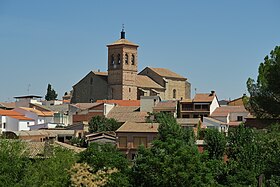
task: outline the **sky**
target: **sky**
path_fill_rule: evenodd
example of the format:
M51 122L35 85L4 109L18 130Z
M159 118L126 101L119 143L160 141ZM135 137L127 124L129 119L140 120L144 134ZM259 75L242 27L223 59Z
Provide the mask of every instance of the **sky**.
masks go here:
M107 71L107 45L119 39L122 27L124 23L127 39L139 45L138 52L138 72L148 66L167 68L187 78L192 85L192 97L197 93L207 93L214 89L219 99L235 99L247 93L246 82L249 77L256 79L258 72L258 66L276 45L280 45L280 22L279 18L280 6L280 0L236 0L232 1L218 0L180 0L169 1L161 0L143 0L139 1L119 0L85 0L81 1L73 0L23 0L0 0L0 101L5 102L15 101L13 97L30 94L45 96L49 82L55 91L59 94L58 99L71 90L72 86L93 70Z

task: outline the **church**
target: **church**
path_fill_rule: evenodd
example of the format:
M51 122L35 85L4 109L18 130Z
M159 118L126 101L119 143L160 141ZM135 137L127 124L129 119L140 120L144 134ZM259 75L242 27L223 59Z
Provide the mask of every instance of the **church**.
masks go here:
M85 103L94 102L97 100L139 100L141 96L159 96L163 100L173 100L190 99L190 91L191 85L186 78L176 73L164 68L157 68L147 67L138 73L138 55L137 51L138 45L126 39L124 29L122 29L120 39L111 44L107 45L108 49L108 72L96 72L92 71L90 72L76 84L73 87L71 103Z

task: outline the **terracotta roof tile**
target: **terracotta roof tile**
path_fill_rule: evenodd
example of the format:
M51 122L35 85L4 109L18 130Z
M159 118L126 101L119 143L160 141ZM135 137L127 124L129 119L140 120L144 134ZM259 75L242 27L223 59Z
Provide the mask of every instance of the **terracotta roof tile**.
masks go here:
M111 44L108 44L107 47L109 46L118 45L125 45L123 44L127 45L130 45L138 47L138 45L133 43L133 42L130 41L126 39L120 39L116 41Z
M136 85L137 87L146 88L154 88L163 89L163 87L158 84L149 77L144 75L137 75L136 78Z
M119 132L135 132L133 133L140 132L155 133L159 132L158 131L159 124L157 123L142 123L128 122L129 121L125 122L119 129L118 128L116 132L118 133Z
M94 103L80 103L72 104L72 106L74 106L82 110L85 110L93 107L96 106L100 105L100 102L96 102Z
M24 115L20 113L13 110L6 110L0 109L0 115L7 116L24 116Z
M33 108L21 107L20 108L27 111L32 112L38 115L39 116L50 117L54 115L54 112L48 111L40 111Z
M105 103L116 104L120 106L140 106L140 100L97 100L96 103Z
M166 101L161 101L158 103L157 104L154 108L176 108L177 104L177 101L175 100L164 100Z
M108 72L97 72L93 71L94 74L102 76L108 76Z
M146 117L148 116L147 112L141 112L139 111L139 107L131 106L116 106L108 113L107 117L109 118L113 118L117 120L119 122L124 122L128 121L135 122L146 122Z
M24 116L9 116L9 117L20 120L27 121L34 121L34 119L28 118Z
M197 94L196 94L193 100L193 102L212 102L213 100L216 96L215 94L207 93L199 93Z
M226 116L230 113L240 113L247 112L249 113L245 108L244 106L223 106L216 108L214 112L210 115L213 116Z
M12 109L16 107L16 106L15 102L8 102L10 103L4 102L0 102L0 106L3 106L1 107Z
M171 70L164 68L153 68L149 67L151 70L155 72L159 75L163 77L178 78L182 79L186 79L186 78L176 73L171 71Z

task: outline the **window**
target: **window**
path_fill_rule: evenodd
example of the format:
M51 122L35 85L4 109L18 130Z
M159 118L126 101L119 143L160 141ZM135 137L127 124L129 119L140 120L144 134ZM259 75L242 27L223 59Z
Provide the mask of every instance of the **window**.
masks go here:
M237 116L237 121L243 121L243 116Z
M126 148L127 146L127 137L119 137L119 147L122 148Z
M125 54L125 64L128 64L128 54Z
M129 92L131 92L131 88L129 88Z
M3 123L3 129L7 128L6 127L6 123Z
M138 148L140 145L144 145L144 147L147 147L147 138L145 137L134 137L133 140L133 146L134 148Z
M91 76L90 81L91 86L93 83L93 78Z
M173 89L173 97L175 100L176 96L176 89Z
M113 66L114 62L114 55L112 53L111 58L111 63Z
M134 65L135 63L135 57L132 53L131 60L131 64Z
M118 55L118 64L122 63L121 62L121 58L119 53Z

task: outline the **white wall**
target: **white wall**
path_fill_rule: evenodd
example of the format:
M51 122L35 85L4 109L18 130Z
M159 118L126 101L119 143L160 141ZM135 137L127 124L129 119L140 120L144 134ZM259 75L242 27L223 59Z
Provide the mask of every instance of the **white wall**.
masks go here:
M230 113L230 121L237 121L237 116L242 116L243 118L243 122L245 122L245 116L246 118L249 113L250 112L248 112L241 112L237 113Z
M215 96L210 106L210 116L216 108L219 107L219 104L216 96Z
M115 105L113 104L104 103L104 116L107 117L108 113L113 109Z

